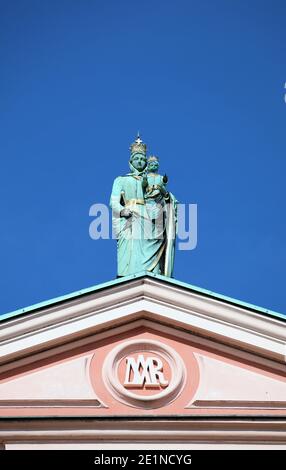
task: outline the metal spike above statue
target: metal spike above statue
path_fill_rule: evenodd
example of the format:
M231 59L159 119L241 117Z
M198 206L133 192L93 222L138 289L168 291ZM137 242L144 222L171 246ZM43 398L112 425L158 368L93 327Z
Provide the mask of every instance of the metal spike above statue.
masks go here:
M112 213L113 227L117 240L117 276L121 277L145 271L172 277L174 263L177 211L177 201L173 194L167 190L168 176L158 174L159 162L157 157L153 155L147 159L147 146L143 143L138 132L137 140L129 146L131 152L129 161L130 173L118 177L114 180L110 202Z

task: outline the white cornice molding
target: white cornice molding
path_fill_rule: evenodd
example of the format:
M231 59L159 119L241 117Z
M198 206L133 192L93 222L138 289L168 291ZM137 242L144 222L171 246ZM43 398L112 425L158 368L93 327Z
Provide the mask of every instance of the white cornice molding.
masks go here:
M158 441L184 442L225 443L286 444L286 421L282 419L276 420L268 420L249 418L243 420L234 418L229 420L217 419L206 420L202 418L195 420L181 420L177 417L173 419L146 420L138 419L131 420L127 418L120 420L100 420L96 419L86 420L82 419L62 420L51 419L47 420L32 420L28 419L14 420L7 419L1 423L0 432L0 442L4 443L23 442L41 443L48 442L74 442L79 441L84 442L113 441L130 442L135 441L154 442Z
M131 321L143 318L182 329L187 332L248 351L270 360L285 364L286 340L286 324L281 320L212 298L196 292L151 278L146 277L113 286L49 307L14 318L1 324L0 329L0 372L17 366L18 361L45 350L60 346L123 324L128 325Z

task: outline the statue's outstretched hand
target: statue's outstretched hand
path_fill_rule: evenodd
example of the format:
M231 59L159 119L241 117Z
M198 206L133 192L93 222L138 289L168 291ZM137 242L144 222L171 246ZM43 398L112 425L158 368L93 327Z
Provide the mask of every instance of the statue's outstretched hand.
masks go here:
M132 211L130 209L126 208L124 210L123 208L120 212L120 217L128 218L132 216Z

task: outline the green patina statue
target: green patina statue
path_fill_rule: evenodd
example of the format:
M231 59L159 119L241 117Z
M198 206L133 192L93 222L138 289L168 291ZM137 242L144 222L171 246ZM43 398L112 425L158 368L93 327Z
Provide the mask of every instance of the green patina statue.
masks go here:
M137 140L130 146L131 153L129 164L131 172L124 176L117 177L114 182L110 201L113 217L113 226L117 241L117 251L118 277L125 276L143 271L147 271L171 277L173 272L176 230L176 199L166 188L168 180L167 175L161 176L158 172L159 163L157 157L151 156L148 160L148 166L146 156L147 148L138 135Z
M168 193L166 190L166 185L168 181L167 175L162 176L158 174L159 162L157 156L149 156L147 164L147 174L143 176L143 186L145 189L145 197L147 200L151 198L156 200L161 193L168 201Z

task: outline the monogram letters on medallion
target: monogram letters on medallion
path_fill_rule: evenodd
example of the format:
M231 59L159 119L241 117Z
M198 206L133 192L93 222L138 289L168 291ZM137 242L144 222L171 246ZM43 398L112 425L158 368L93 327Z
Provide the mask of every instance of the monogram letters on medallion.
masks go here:
M163 362L159 358L152 356L145 358L143 354L139 354L136 359L133 357L126 357L126 372L125 376L124 387L129 388L139 388L158 389L167 387L170 381L164 378L163 367Z

